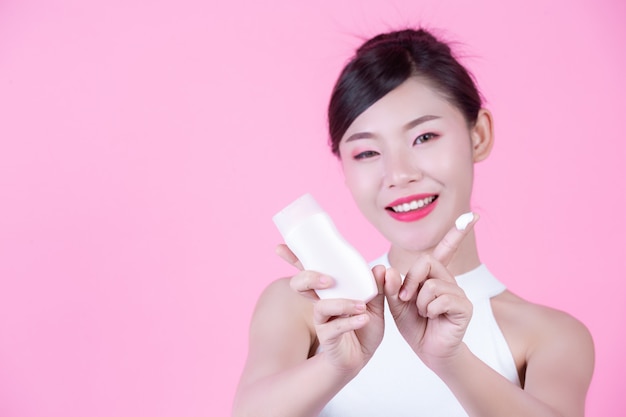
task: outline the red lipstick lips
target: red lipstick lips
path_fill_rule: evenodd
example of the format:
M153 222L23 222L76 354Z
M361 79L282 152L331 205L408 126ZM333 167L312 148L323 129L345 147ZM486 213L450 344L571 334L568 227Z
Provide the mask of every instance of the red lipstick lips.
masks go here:
M389 205L386 209L390 216L396 220L404 222L411 222L419 220L423 218L432 212L438 202L436 194L421 194L406 197L396 200ZM397 207L398 211L394 210L393 207Z

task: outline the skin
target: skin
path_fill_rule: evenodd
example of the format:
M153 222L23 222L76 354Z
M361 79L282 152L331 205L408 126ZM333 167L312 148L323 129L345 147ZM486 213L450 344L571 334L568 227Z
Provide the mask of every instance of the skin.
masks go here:
M333 396L365 366L382 340L384 325L383 304L386 299L399 331L417 356L447 384L470 416L583 416L585 397L593 371L594 355L592 338L584 325L565 313L527 302L507 290L491 299L494 315L512 351L523 387L514 385L474 356L462 340L472 314L472 306L453 277L480 265L473 228L477 218L463 231L455 230L454 220L469 209L473 177L473 164L488 157L493 143L493 124L491 114L483 108L474 123L469 123L458 110L421 79L413 77L375 103L358 117L348 129L340 144L341 161L347 185L361 211L390 241L389 259L393 268L373 267L380 294L367 304L356 300L331 299L319 300L313 290L333 286L333 278L305 270L285 245L279 245L277 253L300 270L293 278L274 281L261 296L251 322L249 355L238 389L233 409L233 416L316 416ZM390 216L388 206L399 198L421 194L437 195L436 206L424 219L402 223ZM322 353L314 354L321 345Z

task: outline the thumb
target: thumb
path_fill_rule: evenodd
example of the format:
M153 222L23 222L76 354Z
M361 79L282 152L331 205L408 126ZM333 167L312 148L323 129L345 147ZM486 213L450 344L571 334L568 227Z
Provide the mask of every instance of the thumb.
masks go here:
M384 289L384 293L389 305L391 311L394 312L399 306L405 303L399 297L399 292L402 285L402 278L399 272L394 268L392 267L387 269L385 274Z

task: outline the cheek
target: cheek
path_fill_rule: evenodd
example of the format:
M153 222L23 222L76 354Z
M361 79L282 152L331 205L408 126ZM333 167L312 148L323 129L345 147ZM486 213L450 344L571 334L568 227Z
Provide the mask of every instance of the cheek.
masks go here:
M376 185L371 173L359 168L363 168L344 164L343 168L346 187L348 188L356 203L363 209L363 205L376 198Z
M465 210L471 202L471 198L473 179L473 162L469 156L459 154L457 158L451 158L446 166L444 183L446 181L446 187L452 192L455 197L455 205Z
M364 193L365 194L367 189L367 185L362 176L355 175L354 171L344 171L345 179L345 183L352 195L358 201Z
M467 160L453 156L451 156L440 161L440 164L438 168L443 181L444 180L451 185L460 181L461 183L466 182L462 180L469 174L471 168Z
M468 180L471 184L474 163L473 163L469 139L462 136L455 142L451 140L448 147L442 154L446 156L437 159L437 165L436 169L442 177L442 180L455 183L459 182L464 186Z

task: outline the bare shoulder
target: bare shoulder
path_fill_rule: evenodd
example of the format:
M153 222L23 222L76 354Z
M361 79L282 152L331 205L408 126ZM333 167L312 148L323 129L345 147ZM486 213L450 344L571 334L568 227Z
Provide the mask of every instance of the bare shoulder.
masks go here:
M563 376L568 375L579 382L581 387L588 386L593 372L594 362L594 346L592 337L586 326L580 321L568 313L549 307L530 302L508 291L492 298L492 305L495 317L510 347L517 365L522 383L534 374L544 374L550 372ZM550 380L543 375L543 380Z
M281 278L270 283L261 294L256 305L251 321L249 332L249 342L248 355L240 381L240 389L266 376L279 372L307 359L315 338L314 329L312 325L312 303L292 290L289 284L290 278Z
M290 278L280 278L270 283L261 294L257 303L253 316L251 324L251 331L258 329L263 331L268 327L279 330L283 327L305 327L309 332L313 332L312 319L312 303L292 290L290 286Z
M298 306L301 299L290 287L290 277L283 277L285 278L280 278L273 281L264 289L260 296L257 304L257 308L262 307L268 302L273 305L277 302L286 306Z
M580 321L568 313L546 306L530 302L509 291L505 292L492 299L492 305L497 319L504 325L511 326L523 331L535 344L547 339L565 340L576 339L582 342L591 342L591 336L586 326Z

